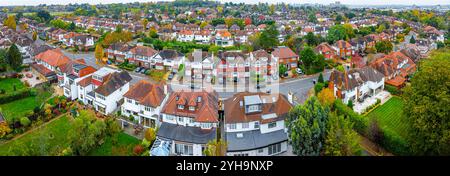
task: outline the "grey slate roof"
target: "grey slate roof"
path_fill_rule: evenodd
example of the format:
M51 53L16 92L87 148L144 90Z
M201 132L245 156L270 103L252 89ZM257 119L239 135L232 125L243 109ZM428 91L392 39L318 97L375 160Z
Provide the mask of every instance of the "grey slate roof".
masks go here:
M169 139L177 141L184 142L199 144L205 144L212 140L216 139L216 128L212 128L211 130L202 130L202 129L198 127L194 127L184 126L174 124L166 123L162 123L158 131L157 136L162 138Z
M232 152L235 151L244 151L257 149L265 147L274 144L282 142L287 141L287 134L283 131L285 130L279 130L272 132L262 134L259 130L251 130L253 131L237 132L229 132L226 134L226 138L228 143L228 151ZM243 137L238 139L237 134L238 133L242 133Z

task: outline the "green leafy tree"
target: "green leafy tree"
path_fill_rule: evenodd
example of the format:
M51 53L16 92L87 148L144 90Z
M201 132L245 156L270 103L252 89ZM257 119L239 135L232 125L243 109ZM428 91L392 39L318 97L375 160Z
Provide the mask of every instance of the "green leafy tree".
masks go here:
M23 62L23 59L21 54L19 50L15 44L12 44L8 50L7 54L7 58L8 62L11 67L12 68L16 70L20 68Z
M224 156L226 155L227 147L227 142L221 139L219 140L213 140L209 141L206 145L206 149L204 150L204 154L207 156Z
M391 52L393 49L393 45L390 41L384 40L385 41L380 41L375 44L375 47L378 52L387 54Z
M31 123L31 122L28 117L24 117L20 118L20 124L25 127L28 127Z
M2 49L0 49L0 72L3 72L7 70L8 64L7 54L6 50Z
M74 154L83 156L88 154L94 147L98 146L100 141L103 141L105 134L106 124L102 120L98 120L95 118L95 114L92 114L86 111L82 111L78 117L74 119L71 130L69 132L69 139L71 148Z
M37 12L36 15L41 21L45 23L51 20L52 18L49 12L44 10L41 10Z
M280 77L286 73L288 69L287 69L286 65L282 64L280 65L279 66L279 73Z
M278 37L279 33L275 26L276 25L268 25L261 33L260 37L259 38L259 43L263 49L270 49L278 45Z
M288 128L288 134L291 140L294 154L302 156L318 156L321 152L323 148L325 141L326 129L328 118L329 111L328 107L323 107L320 103L317 97L310 97L303 105L299 105L291 109L288 115L287 119L286 124Z
M359 144L359 137L357 133L353 130L353 126L349 119L343 116L331 115L329 117L327 131L324 148L324 154L330 156L357 156L362 154L362 149Z
M410 39L409 43L414 44L416 43L415 37L412 36Z
M410 128L410 142L413 153L419 155L450 155L450 93L450 59L450 50L446 49L432 53L430 58L422 61L419 67L417 73L412 77L410 85L405 88L404 93L404 98L405 102L403 108L404 115L408 120Z
M327 40L329 43L333 43L339 40L346 40L347 38L346 30L343 25L337 25L330 27L329 31L327 35Z
M347 106L352 109L353 109L353 107L354 105L352 100L348 100Z
M320 83L324 83L324 80L323 75L321 72L318 78L318 82Z
M303 38L305 39L307 44L310 46L314 46L318 45L318 40L315 35L311 32L308 32L306 36Z

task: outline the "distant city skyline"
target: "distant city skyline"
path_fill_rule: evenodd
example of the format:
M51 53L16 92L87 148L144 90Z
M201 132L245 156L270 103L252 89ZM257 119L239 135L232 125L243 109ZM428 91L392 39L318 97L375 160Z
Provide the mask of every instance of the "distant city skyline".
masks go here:
M54 0L0 0L0 6L12 6L23 5L56 4L62 4L64 5L72 3L72 4L77 3L101 4L118 3L141 2L171 1L174 0L72 0L68 1ZM439 5L450 5L450 0L424 0L420 1L402 0L340 0L341 4L354 5ZM224 2L233 2L238 3L242 2L247 3L259 3L257 2L279 3L283 2L293 4L300 4L309 3L314 4L316 3L325 5L336 2L333 0L217 0L223 3Z

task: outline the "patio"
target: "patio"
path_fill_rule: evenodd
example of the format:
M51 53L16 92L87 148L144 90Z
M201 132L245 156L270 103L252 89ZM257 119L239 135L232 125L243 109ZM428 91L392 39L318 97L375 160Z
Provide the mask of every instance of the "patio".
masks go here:
M386 91L382 91L377 94L373 96L367 97L363 102L359 103L360 102L355 102L353 109L356 112L360 114L363 113L366 108L376 103L377 99L379 99L381 100L381 104L385 104L384 103L391 98L391 94L388 92Z
M21 77L21 81L23 82L27 81L29 83L30 87L33 87L41 83L46 81L42 79L37 79L39 78L37 74L31 71L25 71L21 73L24 75L22 79ZM29 76L31 77L28 77Z

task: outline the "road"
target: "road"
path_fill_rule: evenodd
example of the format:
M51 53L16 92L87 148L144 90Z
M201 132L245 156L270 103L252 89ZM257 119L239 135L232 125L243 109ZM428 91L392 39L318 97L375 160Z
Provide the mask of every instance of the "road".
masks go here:
M305 78L289 80L280 83L276 83L272 85L267 87L267 89L270 89L272 93L279 92L287 96L290 90L294 94L295 98L294 99L296 103L300 104L304 102L307 98L308 92L310 89L314 87L313 80L317 81L318 75L318 74ZM78 59L83 58L86 62L86 64L95 68L99 69L99 65L96 65L95 59L94 52L83 52L75 53L64 50L62 50L65 55L72 59ZM218 85L213 88L218 91L219 97L225 99L231 97L240 91L233 88L222 91L221 85ZM131 80L130 85L134 85L136 83L141 80L151 80L148 76L130 71L129 73L133 79ZM184 84L175 83L171 83L172 88L176 90L177 89L189 88L188 85ZM325 80L328 80L330 75L331 71L325 71L323 74Z

